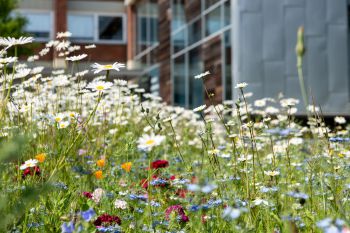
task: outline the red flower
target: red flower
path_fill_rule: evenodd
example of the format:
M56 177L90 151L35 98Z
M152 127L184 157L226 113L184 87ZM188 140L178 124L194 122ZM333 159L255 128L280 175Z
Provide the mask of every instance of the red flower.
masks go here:
M89 192L83 192L82 195L89 199L92 199L92 194Z
M40 168L37 166L36 166L32 168L30 167L29 167L23 170L22 178L24 179L27 177L25 176L32 175L30 176L36 175L40 175L41 173Z
M166 160L157 160L151 163L151 168L154 169L164 168L169 166L169 162Z
M142 179L140 183L140 185L143 187L141 188L147 189L149 184L148 180L146 179Z
M179 189L176 191L176 195L177 195L182 198L185 198L188 191L185 189Z
M121 225L121 220L118 216L114 216L107 214L103 214L97 218L94 222L95 227L96 226L111 225L115 223L118 223L116 224Z
M188 222L189 220L188 216L186 215L182 206L180 205L175 205L168 207L165 212L165 217L168 221L169 219L169 217L172 212L176 212L180 217L180 221L183 222Z

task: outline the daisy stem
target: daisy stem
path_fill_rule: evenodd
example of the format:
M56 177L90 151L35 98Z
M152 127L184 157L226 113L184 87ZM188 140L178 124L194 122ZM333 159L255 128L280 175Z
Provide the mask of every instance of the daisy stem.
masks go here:
M184 161L185 163L184 158L180 150L179 144L176 138L176 134L171 120L169 122L173 133L173 137L175 142L176 147L183 163Z

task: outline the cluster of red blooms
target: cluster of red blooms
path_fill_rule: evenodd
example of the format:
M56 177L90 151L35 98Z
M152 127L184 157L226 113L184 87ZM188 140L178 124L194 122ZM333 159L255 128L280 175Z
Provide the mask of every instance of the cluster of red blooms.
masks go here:
M83 192L82 195L89 199L92 199L93 196L92 195L90 192Z
M166 160L155 160L157 161L153 161L151 164L151 168L154 169L165 168L169 166L169 162Z
M165 216L168 221L169 219L169 217L172 212L173 212L177 213L180 218L180 222L183 222L184 223L189 221L189 219L187 215L186 215L182 206L180 205L175 205L168 207L165 212Z
M36 167L29 167L23 170L22 178L24 179L29 175L33 176L34 175L38 175L38 177L41 173L39 166L34 166Z
M99 226L103 226L114 225L116 222L119 225L121 225L121 220L118 216L114 216L107 214L102 214L94 221L94 225L98 227Z

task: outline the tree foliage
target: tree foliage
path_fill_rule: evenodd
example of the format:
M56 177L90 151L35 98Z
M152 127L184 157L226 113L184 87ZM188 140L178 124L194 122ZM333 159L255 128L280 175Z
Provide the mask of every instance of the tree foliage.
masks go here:
M23 17L17 14L13 14L13 10L17 8L18 1L16 0L0 0L0 36L3 37L11 36L12 37L19 37L25 35L24 30L25 26L27 22L26 18Z

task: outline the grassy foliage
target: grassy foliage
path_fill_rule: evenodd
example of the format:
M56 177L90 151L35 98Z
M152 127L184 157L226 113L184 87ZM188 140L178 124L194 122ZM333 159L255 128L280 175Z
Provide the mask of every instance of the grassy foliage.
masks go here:
M134 84L119 80L109 81L109 73L124 67L120 64L93 66L99 74L88 84L84 77L89 71L79 71L79 60L88 56L72 57L73 46L59 40L48 45L49 49L61 50L62 56L68 56L72 69L53 71L49 77L43 76L41 67L26 68L15 60L3 57L1 99L1 144L0 148L1 172L0 226L7 231L18 232L231 232L333 232L347 232L349 204L349 169L348 130L345 126L345 119L337 117L334 129L327 128L317 107L312 105L307 126L300 125L294 115L299 101L281 96L277 99L265 98L251 103L249 93L245 93L246 83L239 84L236 91L241 94L237 100L218 105L212 103L212 94L206 91L210 104L191 110L165 105L159 97L146 94ZM197 76L203 79L211 78L209 73ZM13 73L8 73L9 67L13 67Z

